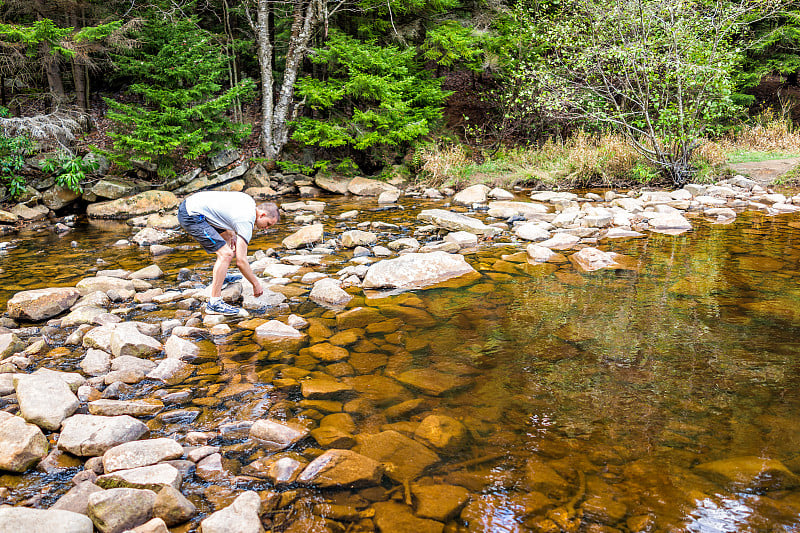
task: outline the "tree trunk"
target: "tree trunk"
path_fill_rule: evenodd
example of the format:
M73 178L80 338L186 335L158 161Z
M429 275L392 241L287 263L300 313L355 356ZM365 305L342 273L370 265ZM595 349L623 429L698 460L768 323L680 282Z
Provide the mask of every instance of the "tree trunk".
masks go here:
M75 54L72 60L72 65L73 81L76 94L76 103L79 109L84 113L88 113L89 109L88 88L88 78L87 74L88 70L85 59L80 52ZM79 20L77 13L73 12L72 21L72 26L77 29L83 26L83 19Z
M40 53L43 60L49 88L51 100L54 108L57 108L65 104L67 100L59 65L59 59L57 55L51 51L49 44L43 42L40 47Z
M261 76L262 112L262 123L261 147L265 157L270 160L276 160L288 140L289 132L288 122L292 120L295 109L293 100L294 88L313 30L319 21L317 0L294 0L293 20L286 60L286 65L277 101L273 100L275 96L273 66L275 50L269 22L271 9L267 0L258 0L257 22L255 27Z

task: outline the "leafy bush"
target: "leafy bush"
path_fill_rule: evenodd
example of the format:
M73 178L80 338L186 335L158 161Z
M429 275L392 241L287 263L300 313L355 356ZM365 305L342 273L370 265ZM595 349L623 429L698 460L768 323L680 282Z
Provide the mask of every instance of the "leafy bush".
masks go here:
M81 157L66 153L62 153L58 158L50 158L45 161L42 167L43 171L54 174L56 184L77 193L83 193L81 183L85 180L87 173L97 170L100 164L96 161L85 161Z
M33 144L29 136L24 134L16 135L8 135L0 129L0 182L5 183L12 198L20 196L25 190L26 182L24 178L17 173L25 167L24 156L30 153ZM4 117L8 116L8 109L0 106L0 117Z

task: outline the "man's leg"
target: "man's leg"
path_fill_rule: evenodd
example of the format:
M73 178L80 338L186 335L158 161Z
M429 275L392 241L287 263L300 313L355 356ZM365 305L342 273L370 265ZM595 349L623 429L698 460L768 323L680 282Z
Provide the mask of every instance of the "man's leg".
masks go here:
M228 244L215 251L216 259L212 272L211 297L220 297L223 284L230 264L234 256L234 251Z

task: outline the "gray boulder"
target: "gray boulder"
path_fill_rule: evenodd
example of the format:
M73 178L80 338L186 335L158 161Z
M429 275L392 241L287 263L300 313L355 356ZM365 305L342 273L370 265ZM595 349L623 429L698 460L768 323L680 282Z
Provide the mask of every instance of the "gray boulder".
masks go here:
M40 428L33 424L27 423L21 418L4 412L0 412L0 470L15 472L23 472L43 459L48 454L48 442Z
M58 448L78 456L100 456L113 447L126 442L137 440L148 432L147 426L140 421L126 415L110 417L78 414L68 418L63 422L61 431L58 441Z
M8 301L7 306L10 318L37 321L42 321L60 314L67 310L78 300L80 293L79 289L68 287L60 287L29 290L18 292Z
M22 507L6 507L0 509L0 533L93 533L94 529L92 522L87 516L66 510L49 510L33 509Z
M261 506L261 501L257 493L252 491L246 491L240 495L227 507L212 514L202 521L200 525L200 533L263 533L264 530L260 520Z
M466 231L480 235L492 236L503 232L499 228L488 226L479 220L462 214L440 209L430 209L421 211L417 216L418 220L432 224L438 227L452 231Z
M47 430L54 431L58 430L64 420L75 412L80 404L77 398L65 381L59 376L52 374L32 374L15 376L14 383L21 414L25 420Z
M151 519L156 498L156 493L150 490L126 488L115 488L91 494L88 500L88 516L101 533L120 533L145 523Z
M180 458L183 454L183 447L174 440L169 438L157 438L127 442L109 449L103 454L103 466L106 473L152 465L164 461Z
M469 274L477 274L474 268L468 264L461 254L450 254L442 251L427 253L413 253L405 254L396 258L379 261L369 267L363 281L363 287L369 289L412 289L421 288L439 283Z

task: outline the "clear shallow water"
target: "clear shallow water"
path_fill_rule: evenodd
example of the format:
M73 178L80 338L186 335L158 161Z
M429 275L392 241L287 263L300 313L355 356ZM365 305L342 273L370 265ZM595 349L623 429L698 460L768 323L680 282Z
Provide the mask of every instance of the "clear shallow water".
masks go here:
M716 460L753 456L778 460L800 474L800 396L796 387L800 350L800 218L744 214L732 225L716 226L693 219L696 229L680 236L657 235L601 246L634 258L635 270L579 274L569 262L532 267L516 254L523 246L491 246L465 257L483 276L464 287L429 289L378 300L365 300L359 291L348 307L369 306L382 313L386 326L356 331L358 340L346 346L350 354L347 366L323 364L309 355L307 348L337 333L336 313L306 302L307 287L290 284L292 311L309 319L314 329L308 344L287 349L258 343L248 330L235 329L228 337L201 341L204 357L194 375L170 391L191 390L192 400L166 408L199 412L194 422L169 421L159 415L148 421L153 436L174 435L267 416L312 424L339 407L353 412L357 435L393 429L409 435L423 417L433 412L461 420L470 433L466 445L439 454L441 459L416 482L460 485L470 490L472 501L449 531L545 531L563 515L562 528L586 531L600 524L631 532L648 516L657 531L800 531L800 491L731 489L697 466ZM139 269L153 261L144 250L109 246L131 232L122 224L85 225L60 239L44 231L19 236L19 246L0 256L0 305L18 290L73 284L96 269L98 256L109 263L99 268ZM218 437L230 474L215 482L188 481L183 490L206 513L224 504L239 490L270 490L269 483L248 477L248 464L267 454L233 429ZM380 490L327 492L298 489L297 498L271 515L277 531L297 519L325 515L314 502L345 503L367 511L371 502L404 492L389 480ZM368 212L373 203L328 198L327 216L361 208L359 219L339 229L331 218L324 223L332 236L367 219L398 223L403 230L380 237L380 245L411 233L418 210L438 204L407 200L404 211ZM45 507L68 488L69 472L56 477L38 473L0 477L0 483L13 487L12 503L19 504L42 492L35 505ZM309 404L294 387L277 386L275 380L325 376L356 384L356 392L334 404ZM376 386L413 369L434 370L458 385L438 396L406 386L389 393ZM180 267L193 267L207 281L212 261L201 250L181 251L154 260L167 274L154 285L171 286ZM78 349L72 353L52 352L38 364L72 370L83 355ZM250 250L273 246L296 228L289 218L277 232L255 238ZM388 416L386 408L411 398L424 401L418 408L400 416ZM157 322L175 311L131 312L130 318ZM132 397L149 397L161 386L148 380L135 387ZM295 449L308 460L318 453L310 438ZM331 273L348 263L345 253L329 259ZM369 530L370 519L343 523L355 531Z

